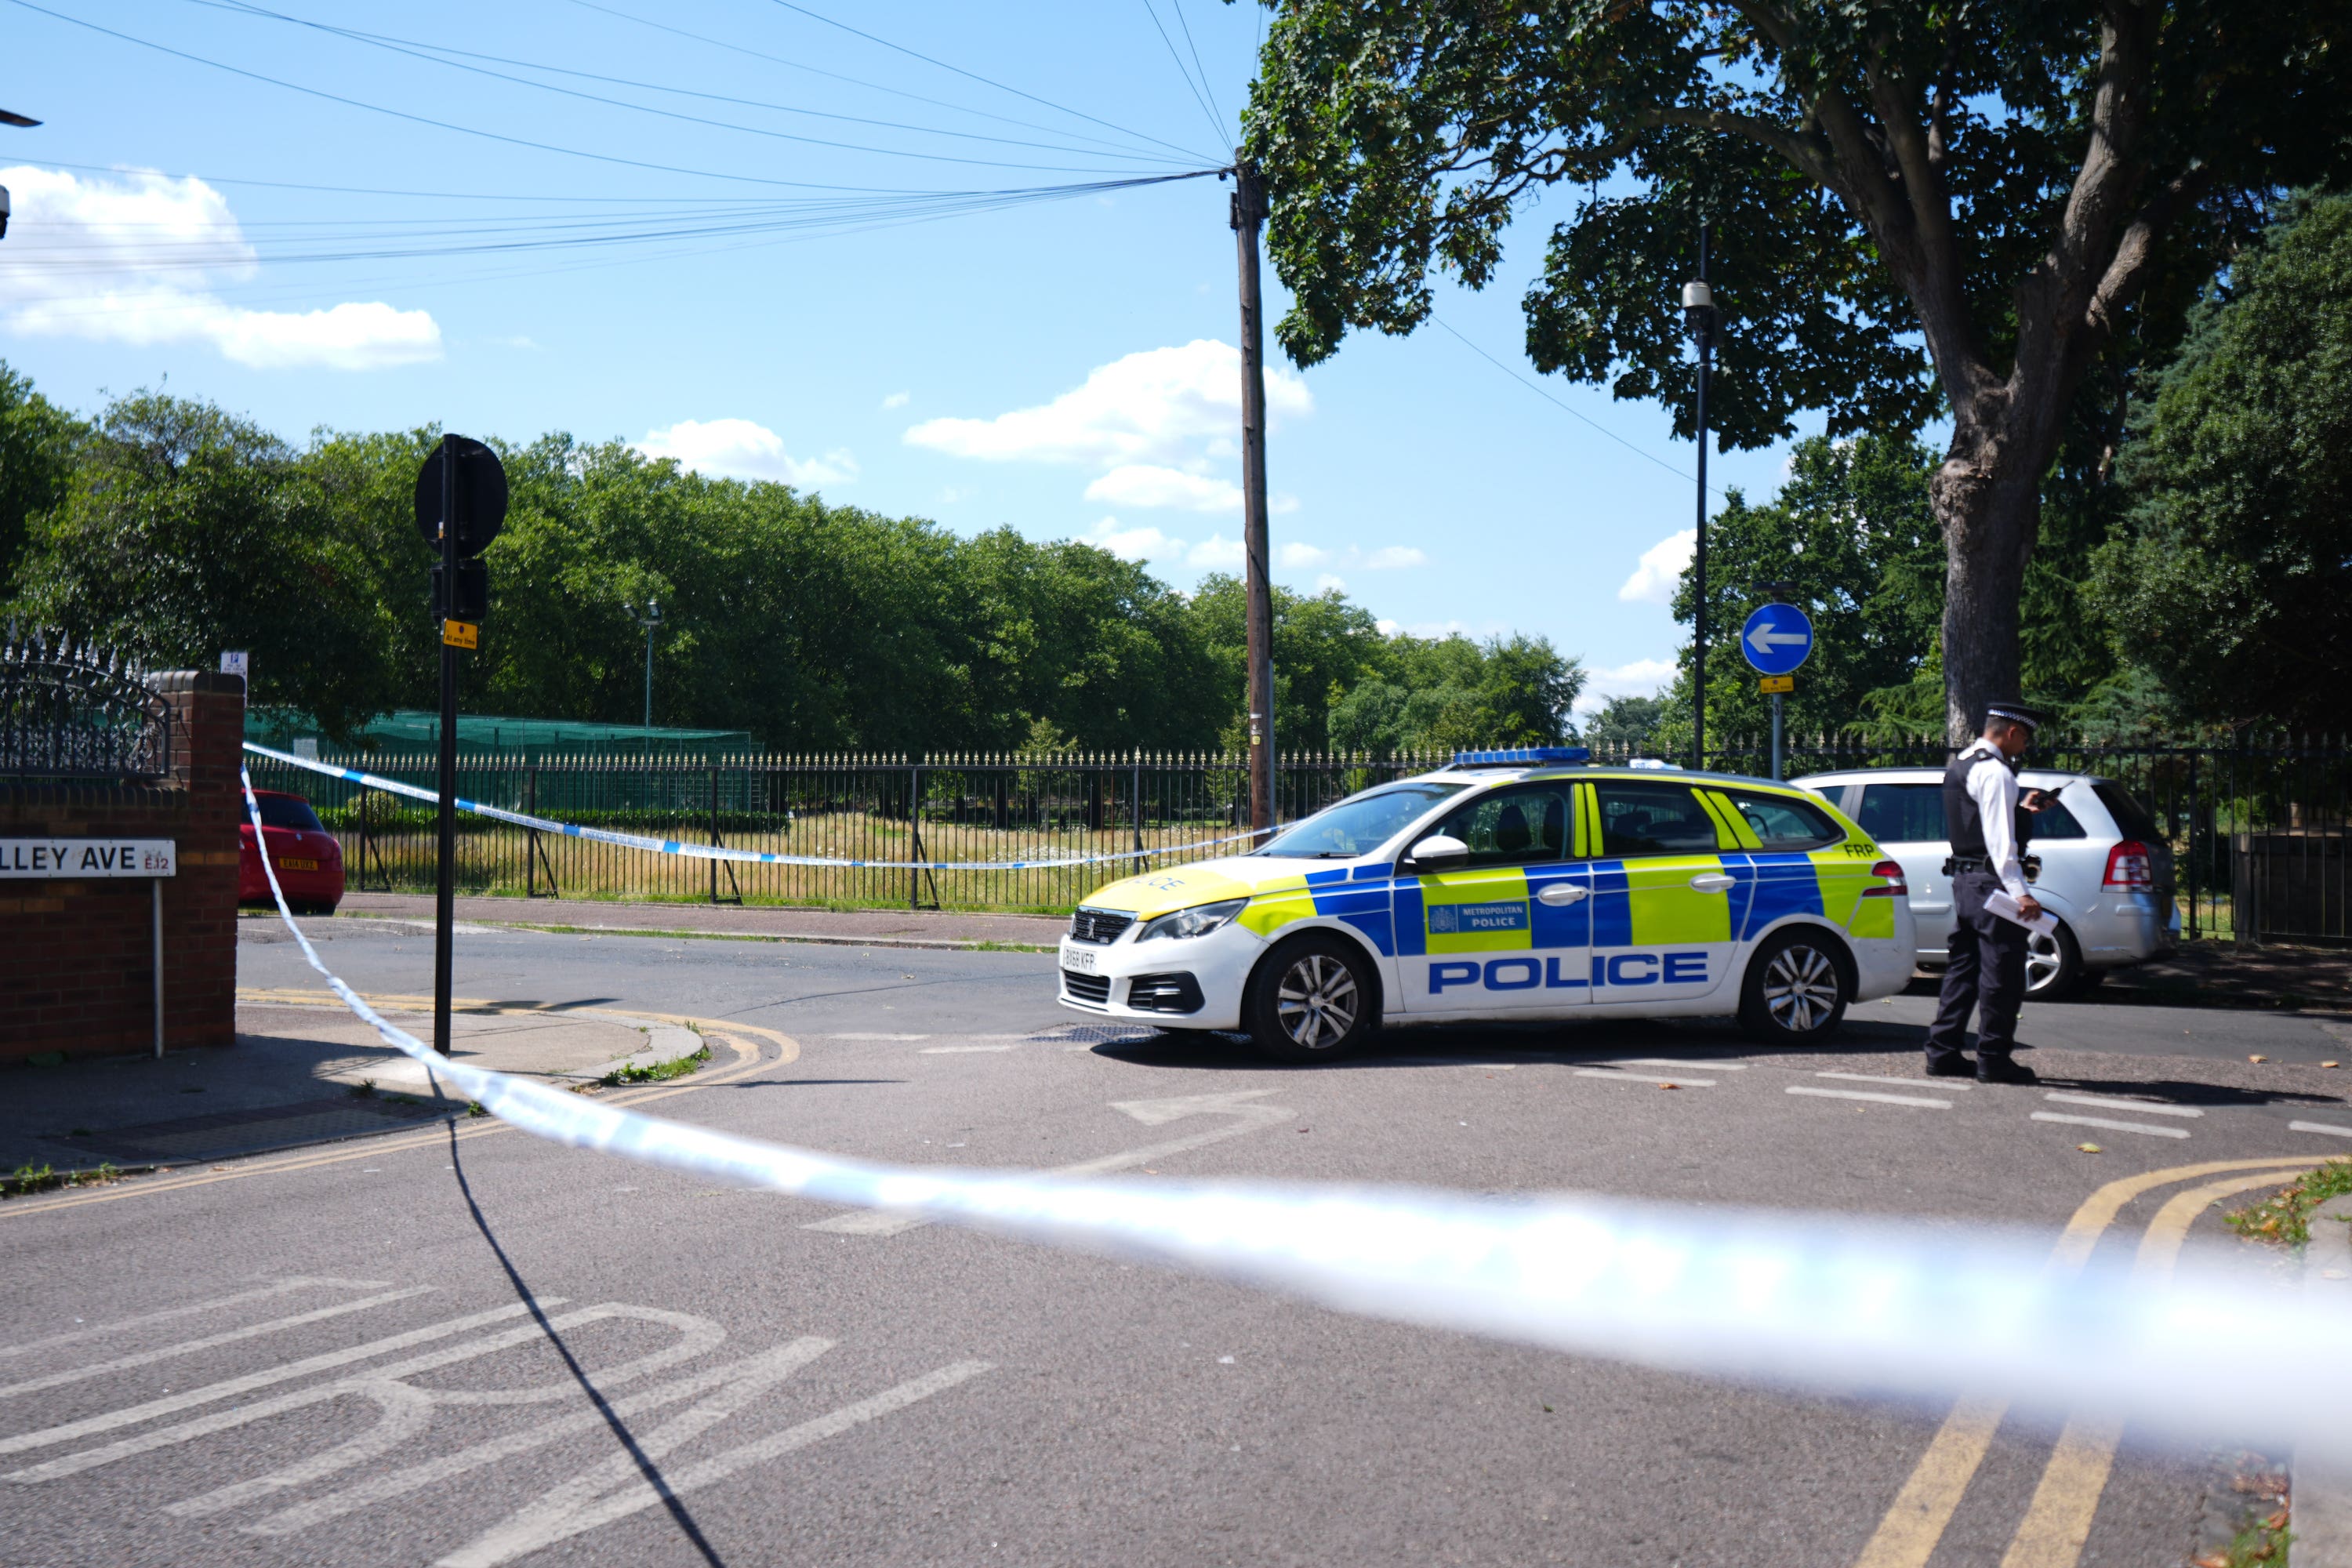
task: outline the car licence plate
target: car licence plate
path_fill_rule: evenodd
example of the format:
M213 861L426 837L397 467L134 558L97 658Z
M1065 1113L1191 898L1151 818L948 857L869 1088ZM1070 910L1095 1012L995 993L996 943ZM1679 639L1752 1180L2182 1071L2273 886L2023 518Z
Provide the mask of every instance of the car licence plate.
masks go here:
M282 858L276 861L277 867L282 870L314 871L319 870L319 863L316 859Z
M1074 972L1091 974L1097 972L1097 953L1066 946L1062 954L1062 964L1065 969Z

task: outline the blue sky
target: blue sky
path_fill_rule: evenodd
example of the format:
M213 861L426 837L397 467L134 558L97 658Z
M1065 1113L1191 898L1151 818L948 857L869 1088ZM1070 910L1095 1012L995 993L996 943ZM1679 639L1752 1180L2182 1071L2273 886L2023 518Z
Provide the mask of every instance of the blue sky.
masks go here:
M0 355L72 407L153 384L214 399L286 434L440 423L466 434L622 438L714 471L791 479L832 500L972 531L1007 523L1037 539L1091 538L1139 559L1179 587L1238 563L1234 263L1224 184L1204 178L944 216L910 195L1101 182L1212 166L1228 153L1257 37L1255 10L1199 0L979 7L907 0L798 6L766 0L525 0L499 6L299 0L0 0L0 105L47 122L0 133L0 171L17 214L0 248ZM1575 411L1568 413L1433 324L1405 340L1363 335L1309 372L1276 364L1269 463L1277 579L1306 592L1330 582L1400 628L1544 634L1595 673L1592 694L1655 689L1678 639L1663 601L1692 521L1691 447L1672 441L1663 410L1536 374L1523 358L1518 301L1552 219L1531 209L1499 281L1479 295L1440 285L1438 319ZM1782 448L1712 458L1711 481L1767 495L1785 470ZM289 84L278 86L73 25L64 16ZM526 86L530 81L722 123L699 123ZM383 35L397 50L331 34L301 21ZM1285 302L1269 268L1270 321Z

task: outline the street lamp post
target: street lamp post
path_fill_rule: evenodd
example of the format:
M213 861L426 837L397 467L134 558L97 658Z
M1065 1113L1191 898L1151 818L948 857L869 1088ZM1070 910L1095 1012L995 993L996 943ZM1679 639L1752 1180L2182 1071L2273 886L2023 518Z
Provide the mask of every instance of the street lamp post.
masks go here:
M1699 225L1696 279L1683 287L1683 306L1685 321L1697 352L1695 410L1696 446L1696 487L1695 549L1694 714L1693 763L1696 768L1705 768L1706 659L1707 627L1706 544L1707 526L1706 468L1708 427L1706 405L1716 310L1707 279L1709 226L1704 219Z
M643 614L631 610L632 616L644 627L646 634L646 648L644 672L644 707L643 728L651 729L651 691L653 674L653 656L654 636L663 619L657 600L648 600Z
M43 122L10 110L0 110L0 124L21 128L33 128L38 126ZM0 185L0 237L5 237L11 208L9 195L5 187Z

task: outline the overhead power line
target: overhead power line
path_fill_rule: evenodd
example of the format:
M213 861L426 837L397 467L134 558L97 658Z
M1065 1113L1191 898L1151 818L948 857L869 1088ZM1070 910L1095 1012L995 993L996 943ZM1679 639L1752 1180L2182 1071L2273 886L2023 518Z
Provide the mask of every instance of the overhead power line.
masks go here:
M1142 5L1168 51L1188 89L1213 130L1222 137L1223 133L1215 114L1203 96L1201 86L1196 85L1191 73L1160 21L1156 9L1150 0L1141 0Z
M1200 153L1129 129L967 69L829 17L790 0L771 0L772 4L864 39L877 46L1056 110L1129 135L1155 142L1192 157L1201 157Z
M1232 128L1225 122L1213 86L1202 60L1183 9L1182 0L1170 0L1171 6L1177 16L1202 88L1208 98L1220 138L1228 138Z
M207 184L269 188L371 196L444 200L496 200L500 201L626 205L677 205L686 198L665 196L594 195L432 191L342 185L190 174L173 175L158 170L108 164L81 163L45 158L38 166L121 175L146 175L173 180L199 180ZM772 202L776 198L765 196L699 196L692 199L698 204Z
M298 93L415 123L507 144L625 167L778 188L850 193L909 195L927 194L900 188L837 184L719 172L657 163L550 143L436 119L267 75L132 35L35 4L33 0L7 0L21 8L151 50Z
M591 0L569 0L570 4L638 26L697 42L710 47L744 56L900 99L1024 129L1065 136L1119 153L1138 152L1136 147L1084 132L1007 116L852 76L638 16ZM1166 148L1171 144L1123 133Z
M1528 380L1511 366L1490 353L1433 313L1430 320L1486 362L1556 406L1631 452L1687 481L1694 477L1666 460L1622 437L1556 396L1538 383ZM1725 495L1721 489L1714 489L1714 494Z
M522 77L466 62L478 60L640 89L792 112L821 112L586 72L352 29L265 8L247 0L189 0L205 7L303 27L432 64L570 98L687 123L803 144L884 156L975 166L1040 172L1087 174L1113 173L1100 168L1037 164L887 147L810 136L648 105ZM892 122L865 121L927 134L940 133L1003 143L1011 140L961 132L933 132L928 128ZM1105 154L1045 143L1013 143L1085 156ZM1153 153L1150 161L1165 164L1174 160Z

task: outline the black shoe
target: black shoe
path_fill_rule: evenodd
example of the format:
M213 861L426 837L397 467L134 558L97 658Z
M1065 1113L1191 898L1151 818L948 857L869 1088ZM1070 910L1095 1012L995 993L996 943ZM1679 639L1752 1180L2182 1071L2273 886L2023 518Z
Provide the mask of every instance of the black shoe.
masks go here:
M2023 1086L2034 1085L2041 1081L2038 1075L2031 1068L2004 1057L1980 1057L1978 1064L1977 1076L1979 1082Z
M1929 1057L1925 1064L1926 1076L1940 1078L1969 1077L1975 1073L1976 1068L1965 1055L1955 1052L1941 1058Z

